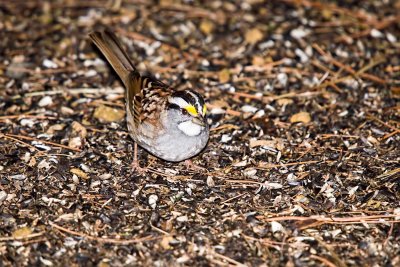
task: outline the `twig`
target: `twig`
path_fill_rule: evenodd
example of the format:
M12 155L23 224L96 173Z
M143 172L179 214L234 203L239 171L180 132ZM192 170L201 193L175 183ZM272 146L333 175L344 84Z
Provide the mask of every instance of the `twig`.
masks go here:
M150 167L145 167L146 171L165 177L175 177L177 176L167 174L157 170Z
M242 112L237 111L230 109L224 109L225 114L231 115L234 116L241 116L242 114ZM210 109L217 108L219 107L211 104L207 104L207 108Z
M373 26L377 21L376 15L371 14L367 13L363 10L362 12L355 10L350 10L346 8L337 6L337 5L333 3L329 4L318 1L314 1L302 0L301 1L295 0L283 0L283 1L291 4L302 5L302 6L315 8L321 10L329 10L335 12L335 13L344 14L347 16L361 20L368 24Z
M354 135L350 135L334 134L321 134L317 136L322 138L320 139L325 139L334 137L347 138L360 138L360 136Z
M296 220L318 220L332 222L352 222L356 220L366 222L366 220L390 218L393 218L399 216L398 214L392 214L390 215L368 215L364 216L344 217L327 217L319 215L309 216L310 217L298 216L286 216L271 218L267 218L267 221L275 221ZM386 223L388 222L387 220Z
M280 59L282 60L279 60L267 63L259 66L260 65L249 65L244 67L243 70L245 72L262 72L269 71L273 69L273 67L281 65L285 63L285 59ZM237 69L231 69L233 73L233 71L236 71L237 73ZM287 68L286 70L288 70Z
M320 84L325 81L328 76L331 75L335 74L337 75L340 73L335 73L328 68L326 67L321 63L317 60L313 60L311 63L316 67L323 70L325 73L325 74L321 80L319 81L319 85ZM341 93L343 93L343 90L338 87L335 83L331 83L329 84L336 92Z
M169 232L165 231L162 229L157 227L150 223L151 228L157 231L158 232L159 232L164 235L171 235Z
M336 66L345 70L349 73L353 75L357 74L356 73L355 69L354 71L350 66L345 65L339 61L335 59L323 50L318 44L314 43L313 45L312 43L312 47L327 60L334 64Z
M386 28L392 24L397 22L400 18L400 16L390 16L385 19L372 25L373 27L374 28L369 28L364 30L360 32L355 33L349 36L342 36L336 39L335 41L341 42L346 41L349 37L353 39L355 39L367 36L371 34L372 29L382 30L382 29Z
M10 70L15 71L32 74L52 74L59 73L76 72L76 68L72 67L59 68L55 69L32 69L20 67L11 67Z
M10 236L12 237L0 237L0 242L8 241L21 240L29 239L41 236L46 232L43 231L38 233L34 233L24 236L16 237Z
M41 151L38 148L30 144L24 142L16 138L2 134L0 132L0 138L3 137L3 138L12 140L27 146L37 151Z
M158 239L161 237L157 237L151 236L151 235L139 238L133 239L125 239L127 240L120 239L106 238L93 236L83 233L68 229L58 225L50 221L49 222L49 223L52 227L57 229L63 232L69 233L69 234L82 237L91 240L97 241L103 243L110 243L118 245L126 245L130 244L139 243L152 240Z
M293 92L276 96L269 96L263 97L263 102L268 102L284 98L301 98L305 97L306 98L316 96L325 93L324 91L315 92L309 91L305 91L307 92Z
M111 198L113 197L109 198L106 202L102 204L101 208L103 208L111 202L113 198Z
M388 178L394 176L398 173L400 173L400 168L396 168L396 169L391 170L381 174L382 175L377 176L376 179L383 179Z
M40 96L50 95L65 94L73 95L80 94L91 94L106 95L112 93L123 93L124 89L121 87L113 88L108 87L104 88L71 88L69 89L65 88L57 90L43 91L37 91L20 95L13 96L12 99L17 99L25 97Z
M391 129L396 132L399 132L400 130L400 129L397 128L388 124L387 123L372 115L368 115L365 117L371 120L373 120Z
M236 266L242 267L246 267L247 265L241 263L235 260L224 255L218 253L213 250L210 249L210 254L211 254L228 262L235 265Z
M225 115L226 114L233 116L241 116L242 114L241 112L230 109L226 109L225 111Z
M210 129L211 132L216 131L218 131L228 129L239 129L240 127L236 125L230 124L225 124L221 125L217 127Z
M104 105L120 107L125 108L125 104L121 103L112 102L110 101L99 100L95 100L91 102L90 101L89 105L92 106Z
M306 217L298 216L286 216L270 217L266 218L263 216L257 216L267 222L276 221L305 221L303 222L311 221L307 226L317 224L317 225L326 224L358 224L371 223L375 224L388 223L396 223L400 222L400 220L383 220L388 219L394 218L398 216L398 214L394 214L392 215L373 215L365 216L343 217L327 217L319 215Z
M388 235L383 244L384 248L386 246L392 234L394 226L394 222L393 224L392 222L389 230Z
M334 248L333 250L332 247L328 244L323 241L324 240L318 237L315 237L315 238L319 243L321 245L327 249L329 253L332 258L333 261L334 259L334 264L339 267L347 267L347 266L340 258L336 252Z
M323 57L334 65L340 68L345 70L347 72L356 77L359 76L365 79L378 83L383 84L387 84L386 81L374 75L365 73L364 72L371 67L381 63L384 62L383 59L378 60L378 61L368 65L368 68L363 68L359 71L358 72L349 66L344 64L339 61L335 59L323 50L318 44L314 43L312 46L317 52L323 56Z
M256 238L243 234L241 234L243 237L254 241L262 242L279 245L291 245L290 243L284 242L275 241L265 238Z
M335 264L324 258L316 255L310 255L309 258L311 259L315 259L320 261L326 265L326 266L331 267L338 267Z
M228 179L223 181L226 181L224 182L234 183L247 184L245 183L252 184L263 185L263 183L255 181L249 180L239 180L241 179L237 180Z
M321 162L318 160L314 160L310 161L297 162L285 163L278 164L262 163L261 161L260 165L255 168L259 169L268 169L282 167L291 166L307 164L311 164Z
M311 97L317 95L323 94L324 92L323 91L317 92L307 91L305 92L292 92L280 95L266 96L254 95L242 92L229 92L229 93L239 97L243 97L251 99L260 100L264 102L269 102L280 99L285 98L294 98Z
M223 204L229 202L233 200L241 197L242 196L247 194L247 192L241 194L239 194L226 200L220 203Z
M214 21L218 23L222 23L226 20L225 13L221 13L217 14L211 10L206 9L190 5L186 5L174 3L165 3L161 2L160 7L160 9L170 10L175 11L186 12L188 17L191 18L204 18L204 17Z
M55 120L58 118L54 117L51 117L38 115L22 114L18 114L16 115L12 115L0 116L0 120L15 119L22 119L27 118L38 119L42 119Z
M387 134L381 138L380 137L380 141L386 140L386 139L390 138L390 137L400 133L400 130L396 130L392 132Z
M57 147L58 147L74 151L79 152L83 151L81 149L69 147L64 145L48 141L46 141L39 139L27 136L10 134L2 134L6 137L12 137L18 139L18 138L27 140L32 141L42 142L43 143Z
M189 59L193 59L193 55L190 54L179 49L160 40L156 40L152 38L148 37L136 32L129 32L122 28L118 28L120 27L116 28L117 32L122 35L130 38L134 40L137 40L142 41L148 43L153 43L156 41L160 42L162 47L167 48L167 49L177 53L182 54L185 58Z

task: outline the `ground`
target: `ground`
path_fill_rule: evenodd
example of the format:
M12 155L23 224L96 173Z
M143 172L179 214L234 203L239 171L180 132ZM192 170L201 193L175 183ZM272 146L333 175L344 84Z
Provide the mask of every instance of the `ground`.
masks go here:
M399 1L330 1L302 0L264 1L156 1L133 0L119 1L32 1L0 1L0 261L2 266L118 266L129 265L170 266L174 265L197 266L400 266L400 46ZM193 164L163 162L139 148L139 165L147 170L142 173L131 169L134 144L127 131L124 113L124 90L116 75L88 39L88 32L105 28L116 33L141 72L149 72L177 89L192 88L206 97L211 134L207 148L192 160Z

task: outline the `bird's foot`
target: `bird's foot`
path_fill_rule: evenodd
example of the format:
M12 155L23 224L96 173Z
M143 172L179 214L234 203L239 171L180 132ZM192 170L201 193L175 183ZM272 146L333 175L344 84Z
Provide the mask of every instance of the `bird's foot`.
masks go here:
M188 159L189 160L185 160L184 163L186 167L186 168L197 171L206 171L207 169L198 165L194 164L192 160Z
M138 160L133 160L133 162L131 164L132 171L137 173L137 174L141 175L147 172L147 168L142 168L140 165Z

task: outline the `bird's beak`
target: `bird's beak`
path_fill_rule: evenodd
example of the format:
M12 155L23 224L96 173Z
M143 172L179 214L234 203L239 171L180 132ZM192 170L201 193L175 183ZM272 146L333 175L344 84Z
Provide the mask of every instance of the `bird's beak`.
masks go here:
M193 123L199 125L203 127L207 126L206 125L202 118L196 117L195 116L192 120Z

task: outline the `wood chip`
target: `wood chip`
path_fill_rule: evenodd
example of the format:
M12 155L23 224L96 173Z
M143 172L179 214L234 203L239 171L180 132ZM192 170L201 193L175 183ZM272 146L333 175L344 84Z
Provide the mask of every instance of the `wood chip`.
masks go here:
M311 117L309 113L307 112L300 112L291 116L290 121L292 123L302 122L303 123L309 123L311 121Z
M29 227L24 227L20 228L16 230L12 233L12 236L15 238L21 238L29 236L31 233L32 235L32 229Z
M74 168L70 169L70 171L71 173L76 175L81 178L86 180L87 179L89 178L87 174L81 170L77 168Z
M100 121L103 122L115 122L119 121L123 119L125 115L125 111L121 109L113 108L103 105L99 105L101 106L97 107L94 113L94 117Z
M262 40L263 38L263 33L258 28L254 28L246 32L245 37L245 41L250 44L254 44Z

